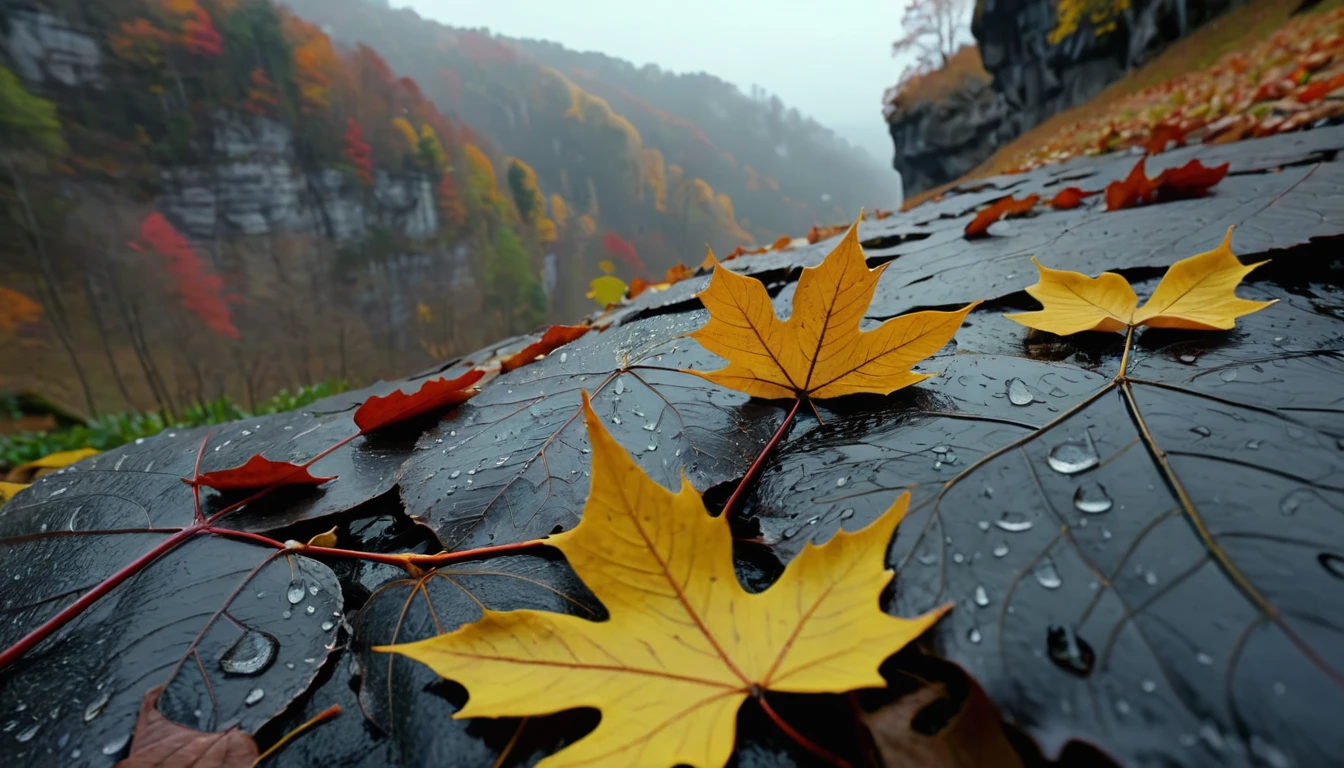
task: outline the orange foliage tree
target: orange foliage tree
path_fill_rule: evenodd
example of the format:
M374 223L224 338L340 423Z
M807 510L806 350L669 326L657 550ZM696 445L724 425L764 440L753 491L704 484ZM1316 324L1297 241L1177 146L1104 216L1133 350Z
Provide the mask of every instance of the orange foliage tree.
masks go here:
M36 321L40 316L42 307L22 293L0 286L0 332L10 332L15 330L23 324Z
M250 83L244 103L244 110L257 116L272 117L276 116L279 105L280 94L276 85L262 68L258 67L253 70L250 75Z

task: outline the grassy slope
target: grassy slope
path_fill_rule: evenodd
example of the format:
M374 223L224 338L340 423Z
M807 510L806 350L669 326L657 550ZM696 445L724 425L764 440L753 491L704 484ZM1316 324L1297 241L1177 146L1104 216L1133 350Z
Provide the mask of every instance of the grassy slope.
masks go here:
M923 203L962 181L996 175L1008 171L1018 155L1046 142L1058 132L1077 122L1102 115L1115 102L1181 74L1209 67L1225 54L1247 47L1268 37L1281 27L1301 4L1300 0L1254 0L1211 21L1167 48L1151 61L1106 88L1092 100L1055 115L998 150L986 161L962 178L906 199L906 209ZM1324 0L1305 13L1314 13L1344 7L1344 0Z

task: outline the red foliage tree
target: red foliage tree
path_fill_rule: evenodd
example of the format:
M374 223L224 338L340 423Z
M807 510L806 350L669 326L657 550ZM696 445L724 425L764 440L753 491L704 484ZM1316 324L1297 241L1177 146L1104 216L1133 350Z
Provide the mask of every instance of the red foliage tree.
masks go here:
M647 279L649 275L647 269L639 257L633 244L612 231L608 231L603 235L602 246L605 252L613 257L621 259L630 265L636 275Z
M223 52L222 38L213 26L212 19L205 10L194 4L193 8L189 11L188 16L182 23L182 44L191 53L202 56L220 56Z
M258 67L251 72L250 78L251 82L243 108L249 113L261 116L272 117L276 114L279 104L279 89L262 68Z
M466 207L458 190L455 185L453 174L449 171L445 171L441 175L436 192L437 203L442 216L455 228L465 223L467 216Z
M968 7L967 0L911 0L904 13L901 24L904 35L892 44L892 56L914 55L914 62L905 68L899 81L903 84L914 77L946 66L950 58L958 50L958 38L965 26L965 18Z
M362 127L352 118L347 118L347 129L344 135L342 152L347 161L354 167L356 176L363 185L370 186L373 182L373 165L371 148L369 144L364 141Z
M212 273L187 239L179 232L157 211L146 216L141 225L139 243L130 244L137 250L150 250L165 259L168 274L173 278L182 306L200 318L210 329L223 336L233 339L240 339L240 333L233 323L231 310L222 292L225 284L222 278Z

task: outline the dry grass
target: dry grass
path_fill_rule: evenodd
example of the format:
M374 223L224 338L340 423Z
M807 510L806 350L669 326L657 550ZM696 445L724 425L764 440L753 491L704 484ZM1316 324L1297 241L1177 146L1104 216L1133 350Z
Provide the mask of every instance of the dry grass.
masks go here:
M896 92L894 100L899 110L918 104L938 102L948 94L958 91L969 81L990 82L991 76L983 67L978 47L970 44L960 48L949 60L947 66L926 74L914 77Z
M1210 67L1227 53L1248 48L1267 38L1285 24L1300 5L1300 0L1255 0L1208 22L1184 38L1174 43L1148 63L1109 86L1090 101L1059 113L1000 148L986 161L960 179L908 198L904 207L908 209L927 201L959 183L972 179L989 177L1009 171L1021 155L1045 144L1061 131L1076 123L1101 117L1117 102L1150 87L1185 73ZM1305 13L1317 13L1344 7L1344 0L1324 0Z

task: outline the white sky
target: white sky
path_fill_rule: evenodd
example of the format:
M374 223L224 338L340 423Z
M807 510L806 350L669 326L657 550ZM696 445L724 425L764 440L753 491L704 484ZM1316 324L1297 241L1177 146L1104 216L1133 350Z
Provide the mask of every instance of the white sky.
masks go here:
M554 40L572 49L602 52L640 65L651 63L676 72L706 71L736 85L746 93L755 83L870 153L878 163L889 168L893 149L880 111L882 90L897 81L902 66L890 56L890 43L899 36L903 0L653 0L391 0L395 7L409 6L423 16L457 27L483 27L508 36Z

